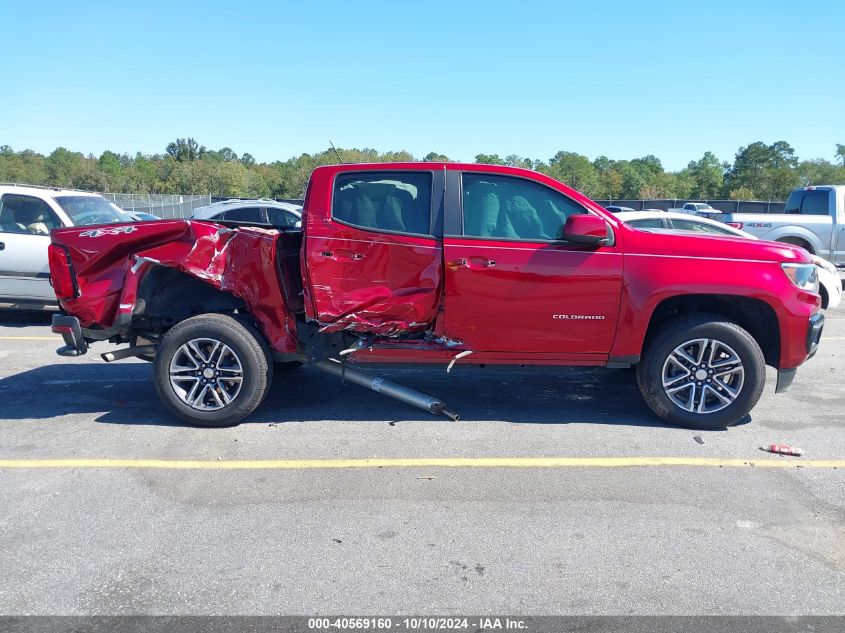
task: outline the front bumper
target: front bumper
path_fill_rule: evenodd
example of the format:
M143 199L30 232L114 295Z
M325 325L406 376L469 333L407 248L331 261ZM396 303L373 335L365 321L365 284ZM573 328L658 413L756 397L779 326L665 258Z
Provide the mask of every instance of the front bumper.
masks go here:
M820 311L809 318L805 341L805 346L808 359L813 357L817 351L820 342L825 320L824 316ZM784 369L778 369L777 376L776 393L781 393L787 391L791 386L797 371L796 367Z
M62 335L65 345L56 350L57 354L63 356L79 356L85 354L88 350L88 344L83 335L82 329L78 318L66 315L54 315L52 318L52 332Z
M825 320L824 315L820 312L819 312L810 317L806 340L806 348L808 355L808 359L812 357L817 352L820 341Z

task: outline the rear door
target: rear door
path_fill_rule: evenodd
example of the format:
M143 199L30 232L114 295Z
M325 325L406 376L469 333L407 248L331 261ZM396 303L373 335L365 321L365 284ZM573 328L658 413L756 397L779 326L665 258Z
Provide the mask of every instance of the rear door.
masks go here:
M0 196L0 298L11 301L20 300L29 300L53 303L56 299L49 281L49 271L47 251L50 242L49 231L61 224L45 200L32 196L6 193Z
M434 321L439 305L442 283L442 245L437 233L437 219L443 196L443 172L423 170L374 170L344 171L333 173L315 171L310 188L330 193L330 200L308 196L303 214L306 224L305 270L308 288L307 312L323 325L325 332L344 329L387 335L424 330Z
M493 174L449 171L447 181L447 203L444 235L446 332L449 337L461 341L476 352L502 352L518 354L549 354L565 357L609 354L615 334L622 283L622 256L614 246L585 246L560 240L564 222L571 214L588 213L587 209L552 187L527 178Z

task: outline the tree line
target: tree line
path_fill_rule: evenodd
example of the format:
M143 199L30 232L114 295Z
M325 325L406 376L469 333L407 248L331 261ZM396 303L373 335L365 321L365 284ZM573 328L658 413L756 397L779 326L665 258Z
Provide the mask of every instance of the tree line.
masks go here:
M162 154L120 154L107 150L98 157L58 147L47 156L30 150L15 151L7 145L0 146L0 181L65 187L113 193L209 194L217 196L303 198L310 172L317 166L336 163L384 162L449 161L449 157L433 152L419 159L405 151L380 152L373 149L329 149L313 154L305 153L287 160L259 163L247 152L240 156L228 147L212 151L191 138L179 138L168 144ZM602 155L592 160L577 152L559 151L547 161L515 155L477 154L473 162L524 167L545 173L596 199L720 199L784 200L792 188L814 184L845 184L845 144L836 144L834 160L820 159L800 160L788 142L779 141L772 144L757 142L739 148L732 163L722 162L709 150L679 171L666 171L657 156L648 155L630 160L614 160Z

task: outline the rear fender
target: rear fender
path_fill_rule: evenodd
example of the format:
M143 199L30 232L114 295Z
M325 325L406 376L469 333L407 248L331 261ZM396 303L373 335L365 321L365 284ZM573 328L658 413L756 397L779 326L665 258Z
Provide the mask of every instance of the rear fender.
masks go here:
M156 266L173 268L240 299L274 351L291 353L296 351L296 322L286 307L277 270L277 231L250 228L230 229L208 222L186 221L161 221L133 225L134 230L122 233L96 235L93 230L66 229L54 231L53 240L69 248L80 289L80 297L62 303L67 312L78 317L85 328L127 328L137 307L139 286L145 275Z

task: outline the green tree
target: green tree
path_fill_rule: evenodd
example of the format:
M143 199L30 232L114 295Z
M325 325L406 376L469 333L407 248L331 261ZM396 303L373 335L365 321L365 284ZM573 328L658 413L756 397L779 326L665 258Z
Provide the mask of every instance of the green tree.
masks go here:
M690 162L682 173L689 177L690 185L689 196L702 199L710 199L717 198L723 189L724 179L724 166L712 152L707 151L699 160ZM684 195L678 197L688 197Z
M176 141L169 143L166 148L166 152L178 161L181 162L198 160L202 154L207 151L204 146L200 146L194 138L178 138Z
M474 159L474 162L480 164L501 165L505 165L505 161L497 154L477 154Z
M796 172L798 161L793 148L782 140L768 146L761 142L756 142L741 148L736 155L734 164L725 177L724 189L730 193L741 189L752 191L755 198L767 200L785 199L791 189L799 184L799 178Z
M46 162L47 173L51 182L59 186L71 186L73 174L78 167L83 158L82 154L73 152L63 147L58 147L47 157Z
M588 196L594 196L599 192L598 173L595 167L586 156L574 152L558 151L549 161L549 175Z
M443 154L441 154L434 152L430 152L421 160L424 162L450 162L449 158Z

